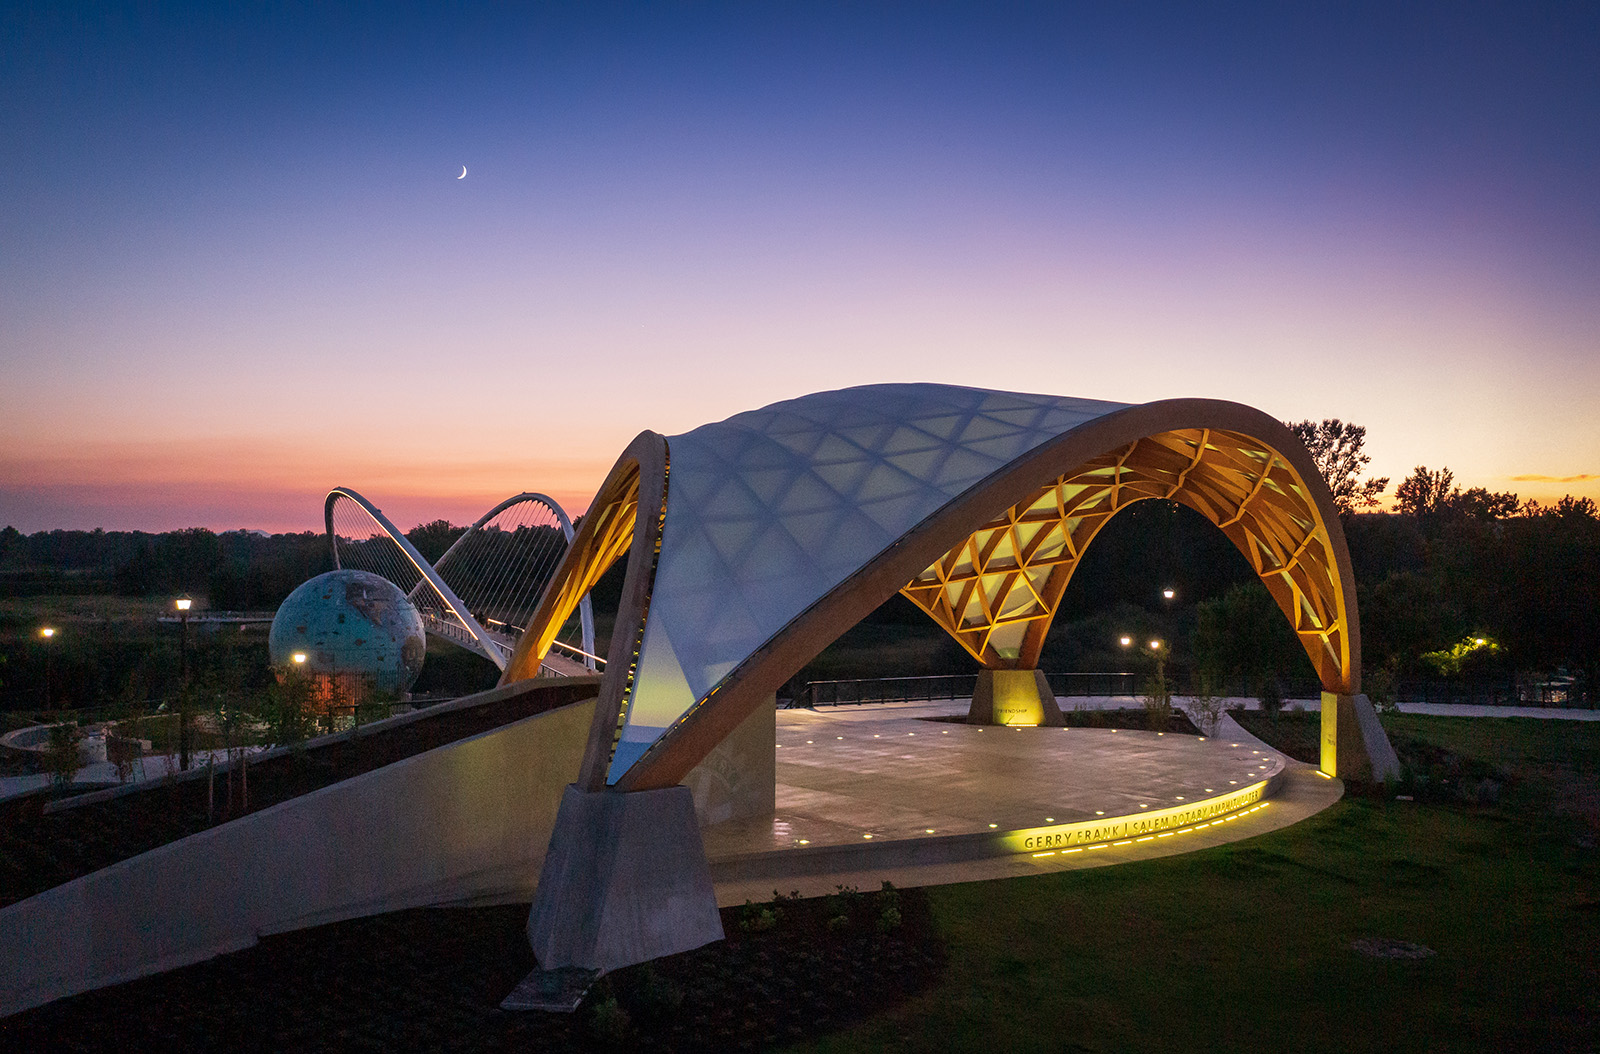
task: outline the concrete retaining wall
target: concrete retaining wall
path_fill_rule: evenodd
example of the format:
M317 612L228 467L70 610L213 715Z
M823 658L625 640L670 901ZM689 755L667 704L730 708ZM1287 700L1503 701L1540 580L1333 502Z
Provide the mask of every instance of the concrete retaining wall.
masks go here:
M531 899L563 791L576 777L593 714L593 700L540 714L476 737L441 747L202 832L80 878L0 910L0 1017L59 998L192 963L252 945L262 935L410 907Z

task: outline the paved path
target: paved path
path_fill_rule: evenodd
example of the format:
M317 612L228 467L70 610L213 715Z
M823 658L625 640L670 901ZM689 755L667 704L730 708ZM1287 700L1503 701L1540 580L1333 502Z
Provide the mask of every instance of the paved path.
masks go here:
M109 787L121 785L115 763L100 761L85 765L78 770L73 782L81 789ZM148 782L166 778L176 767L177 759L170 755L149 755L135 763L128 783ZM0 800L20 795L49 785L53 777L46 772L26 775L0 777ZM227 760L228 750L195 750L191 755L191 769L203 768L209 759L221 764ZM253 754L261 748L250 748Z
M1401 712L1442 716L1481 717L1516 717L1584 721L1600 721L1600 709L1459 704L1402 703L1398 705ZM1105 697L1058 697L1058 704L1063 710L1138 709L1143 706L1142 698L1130 696ZM1320 712L1320 699L1286 699L1284 709L1288 711ZM1221 701L1225 709L1261 710L1258 699L1248 697L1229 697ZM1188 713L1192 711L1192 700L1185 696L1173 696L1173 703Z
M1584 721L1600 721L1600 710L1534 707L1489 706L1462 704L1424 704L1404 703L1399 706L1401 712L1442 716L1478 717L1516 717Z

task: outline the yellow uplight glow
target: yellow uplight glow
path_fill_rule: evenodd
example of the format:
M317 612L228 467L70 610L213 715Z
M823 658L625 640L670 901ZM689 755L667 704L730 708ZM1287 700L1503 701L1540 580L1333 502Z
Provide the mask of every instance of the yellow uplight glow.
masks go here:
M1093 849L1115 844L1121 845L1193 831L1222 822L1225 814L1231 819L1263 807L1268 781L1262 781L1205 801L1187 803L1136 814L1006 832L1000 836L1002 844L1012 852L1033 854L1049 850L1070 850L1074 847Z

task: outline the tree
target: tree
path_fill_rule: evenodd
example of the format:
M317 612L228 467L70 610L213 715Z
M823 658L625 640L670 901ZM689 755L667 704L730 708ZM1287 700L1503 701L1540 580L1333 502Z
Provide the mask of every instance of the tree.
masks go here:
M1366 432L1365 426L1342 422L1338 419L1326 419L1318 423L1308 420L1284 423L1307 448L1329 488L1341 515L1348 516L1360 510L1376 507L1389 482L1389 477L1360 479L1360 475L1371 459L1363 450Z
M1450 491L1454 480L1453 472L1446 467L1435 473L1420 464L1396 489L1397 511L1420 518L1443 511L1448 505Z
M1479 486L1463 491L1454 482L1453 472L1446 467L1434 473L1424 466L1417 466L1411 475L1396 488L1397 510L1423 521L1468 518L1484 522L1503 519L1517 514L1522 505L1517 495L1511 492L1492 492ZM1529 513L1538 511L1536 506Z
M406 537L422 556L431 563L436 563L454 542L458 538L465 533L466 528L452 525L448 520L439 519L429 523L419 525L406 533Z
M1284 679L1308 679L1316 674L1290 623L1265 587L1258 582L1246 582L1231 588L1224 595L1201 602L1196 609L1196 626L1192 641L1197 669L1219 693L1230 687L1242 688L1268 699Z
M1463 492L1458 490L1451 495L1450 503L1452 511L1483 521L1504 519L1514 515L1519 511L1521 503L1515 493L1508 492L1496 493L1481 487L1475 487Z
M13 526L7 525L0 533L0 564L4 563L8 553L14 550L20 551L23 535Z

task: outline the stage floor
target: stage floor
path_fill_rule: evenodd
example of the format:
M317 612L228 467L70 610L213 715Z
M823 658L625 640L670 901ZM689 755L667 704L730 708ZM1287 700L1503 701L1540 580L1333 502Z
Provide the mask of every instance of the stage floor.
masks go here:
M1315 811L1338 799L1342 786L1283 756L1227 721L1217 738L1090 728L1001 728L936 720L966 715L966 703L962 702L778 711L777 719L776 811L771 821L721 823L703 832L720 900L742 904L743 894L762 886L769 899L774 881L807 891L837 877L896 873L899 884L916 884L919 867L927 882L998 876L981 861L1024 862L1026 869L1167 854L1182 845L1215 844L1225 818L1230 832L1242 836L1260 829L1267 810L1252 806L1280 792L1292 773L1295 799Z

